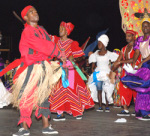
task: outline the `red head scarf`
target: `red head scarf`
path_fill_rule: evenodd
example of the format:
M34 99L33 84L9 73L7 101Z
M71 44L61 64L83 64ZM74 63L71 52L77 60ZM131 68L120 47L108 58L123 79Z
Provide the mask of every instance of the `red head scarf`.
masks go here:
M126 33L128 33L132 34L136 36L136 32L132 30L127 30Z
M21 16L24 21L24 15L25 17L30 8L34 7L30 5L28 6L26 6L21 12Z
M70 34L73 30L74 29L74 25L70 22L66 23L67 22L62 21L60 25L61 26L65 27L67 31L68 35L70 35Z

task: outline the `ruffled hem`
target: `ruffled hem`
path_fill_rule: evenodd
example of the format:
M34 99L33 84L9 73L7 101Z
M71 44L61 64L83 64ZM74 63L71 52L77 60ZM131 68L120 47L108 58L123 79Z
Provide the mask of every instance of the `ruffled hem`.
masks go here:
M46 108L40 107L38 108L37 109L35 113L36 118L38 118L38 119L42 117L43 114L46 118L50 118L51 113L49 108Z
M30 128L32 121L30 117L21 116L19 122L18 120L18 125L24 122L26 122L28 127Z
M135 76L139 77L140 78L145 81L150 80L150 69L143 67L141 68L134 74L129 74L128 72L128 75Z
M51 109L51 112L55 113L59 113L61 110L62 113L65 112L73 116L73 117L82 116L85 109L93 108L95 106L93 105L84 105L83 103L82 108L81 110L80 110L74 107L70 106L68 106L70 104L66 103L64 104L63 106L56 109ZM67 105L67 108L64 107L65 104Z

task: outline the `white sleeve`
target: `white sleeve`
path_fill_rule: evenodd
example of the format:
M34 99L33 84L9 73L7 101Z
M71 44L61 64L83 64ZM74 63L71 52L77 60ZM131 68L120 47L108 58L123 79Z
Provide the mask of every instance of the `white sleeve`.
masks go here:
M96 61L96 54L94 53L90 55L89 60L89 65L91 63L95 63Z
M109 54L109 58L111 61L112 62L116 61L119 55L113 52L110 52Z

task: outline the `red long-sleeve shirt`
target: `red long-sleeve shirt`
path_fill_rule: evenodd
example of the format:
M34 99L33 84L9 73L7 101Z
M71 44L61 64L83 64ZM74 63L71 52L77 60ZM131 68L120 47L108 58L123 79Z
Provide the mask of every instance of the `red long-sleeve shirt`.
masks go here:
M27 25L23 31L21 37L20 43L19 46L19 50L21 54L21 58L25 64L30 65L37 62L38 61L48 60L48 58L52 58L55 57L60 58L60 52L59 52L57 47L51 40L47 32L43 28L39 26L36 28L29 25Z

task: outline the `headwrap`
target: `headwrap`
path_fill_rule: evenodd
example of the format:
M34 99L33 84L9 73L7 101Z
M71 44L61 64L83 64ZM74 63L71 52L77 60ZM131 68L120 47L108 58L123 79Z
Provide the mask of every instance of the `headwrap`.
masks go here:
M119 55L120 55L120 49L117 49L117 48L113 50L113 52Z
M136 35L136 32L132 30L127 30L126 33L130 33L131 34Z
M102 35L98 38L98 41L101 41L105 47L107 47L109 40L108 36L104 34Z
M145 18L140 22L144 23L142 22L149 22L150 24L150 18L148 19L149 18Z
M61 26L65 27L67 31L67 34L70 35L70 34L73 30L74 29L74 25L70 22L66 23L67 22L62 21L60 25Z
M21 16L24 21L24 15L25 17L30 8L34 7L30 5L28 6L26 6L21 12Z

